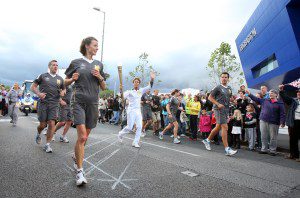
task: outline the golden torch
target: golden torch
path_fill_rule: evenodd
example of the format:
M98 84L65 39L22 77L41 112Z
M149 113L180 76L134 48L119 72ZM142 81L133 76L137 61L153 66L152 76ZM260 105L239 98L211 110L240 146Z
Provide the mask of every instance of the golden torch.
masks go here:
M120 86L119 87L122 100L124 100L123 92L123 88L122 73L122 64L118 64L118 72L119 76Z

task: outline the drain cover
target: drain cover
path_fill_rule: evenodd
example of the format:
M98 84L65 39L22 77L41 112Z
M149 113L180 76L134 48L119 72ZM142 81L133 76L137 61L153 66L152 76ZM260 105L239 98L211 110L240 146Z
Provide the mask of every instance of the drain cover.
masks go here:
M185 172L181 172L181 173L191 177L195 177L199 175L198 174L188 171L183 171Z

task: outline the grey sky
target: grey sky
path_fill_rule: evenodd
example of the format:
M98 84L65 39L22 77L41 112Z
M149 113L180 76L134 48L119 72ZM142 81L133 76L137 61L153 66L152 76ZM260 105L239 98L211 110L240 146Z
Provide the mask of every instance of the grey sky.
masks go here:
M118 63L122 63L124 78L138 63L138 56L145 51L149 54L149 59L154 68L160 72L162 82L158 87L167 89L192 87L197 89L210 87L209 79L205 67L213 50L219 46L222 41L228 42L232 45L233 51L236 55L235 39L261 0L217 0L205 1L187 0L183 1L133 0L124 1L118 0L63 1L55 0L42 2L33 0L22 1L18 0L2 1L0 11L0 83L11 84L16 81L21 83L24 79L34 79L38 74L47 71L47 62L52 59L57 59L61 67L67 67L72 59L80 57L79 48L80 42L84 37L94 35L101 43L102 23L103 15L91 9L96 6L106 11L106 26L104 48L104 56L105 72L111 74L110 89L118 79L117 70ZM96 58L100 60L101 48L98 53Z

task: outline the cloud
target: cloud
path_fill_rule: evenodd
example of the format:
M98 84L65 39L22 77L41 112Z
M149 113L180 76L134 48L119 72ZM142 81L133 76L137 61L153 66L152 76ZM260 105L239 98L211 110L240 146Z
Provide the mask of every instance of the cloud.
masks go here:
M205 89L211 85L205 67L212 51L223 41L227 41L232 45L233 51L236 55L234 40L258 4L260 0L243 1L231 0L214 0L210 1L188 0L168 0L164 1L154 0L133 0L123 1L119 0L61 1L12 0L2 2L1 7L5 8L0 13L0 83L12 84L16 81L21 82L26 79L33 79L39 74L47 71L47 65L50 59L57 59L60 66L66 68L72 59L80 57L79 48L80 42L84 37L92 35L96 36L101 44L103 14L93 10L92 7L98 6L106 12L106 21L104 51L105 72L109 73L112 77L107 81L112 89L116 81L118 86L117 64L121 62L123 66L123 72L124 78L138 63L138 56L145 51L149 54L149 60L157 70L161 73L160 77L163 82L157 86L162 89L183 88L189 87ZM132 83L125 83L125 88L130 88ZM96 59L100 59L100 48Z

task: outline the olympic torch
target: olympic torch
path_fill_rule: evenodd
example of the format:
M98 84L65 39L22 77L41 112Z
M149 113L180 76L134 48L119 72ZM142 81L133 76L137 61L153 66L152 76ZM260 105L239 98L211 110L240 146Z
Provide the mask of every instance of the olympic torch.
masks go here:
M123 88L122 73L122 64L118 64L118 72L119 76L120 86L119 87L122 100L124 100L123 92Z

